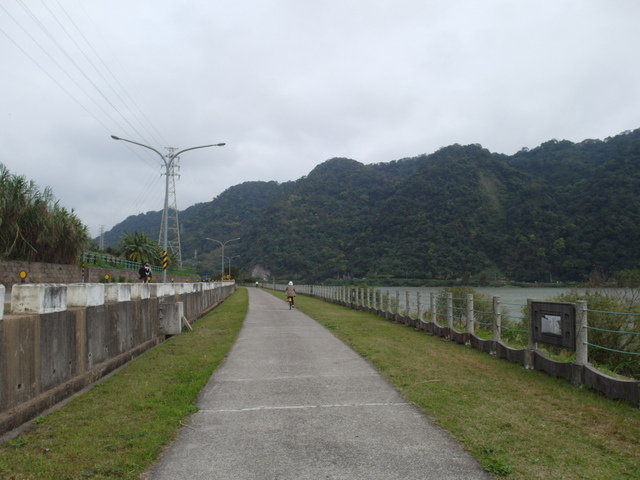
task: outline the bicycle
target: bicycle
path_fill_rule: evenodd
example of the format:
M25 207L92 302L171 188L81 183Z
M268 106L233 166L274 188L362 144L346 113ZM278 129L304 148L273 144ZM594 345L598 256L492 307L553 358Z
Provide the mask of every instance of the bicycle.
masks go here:
M293 297L287 297L287 301L289 305L289 306L290 311L293 307Z

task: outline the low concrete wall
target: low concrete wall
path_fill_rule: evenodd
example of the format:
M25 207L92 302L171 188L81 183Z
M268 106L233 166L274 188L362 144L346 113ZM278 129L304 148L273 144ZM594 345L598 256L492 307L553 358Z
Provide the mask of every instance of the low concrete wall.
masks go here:
M17 427L119 367L141 353L163 341L166 335L180 333L183 317L191 322L221 302L236 289L235 283L221 283L179 284L59 284L15 285L12 290L11 314L0 316L0 435Z

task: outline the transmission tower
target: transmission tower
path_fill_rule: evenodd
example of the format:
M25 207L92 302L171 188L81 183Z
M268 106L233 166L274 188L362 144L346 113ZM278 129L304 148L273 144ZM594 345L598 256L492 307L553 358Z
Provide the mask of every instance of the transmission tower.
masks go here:
M154 148L150 146L130 140L111 135L111 138L118 141L123 141L144 147L153 151L161 157L166 169L166 173L165 206L163 210L162 222L160 230L159 244L168 252L171 244L171 250L174 254L180 267L182 266L179 225L178 222L178 214L175 190L175 178L174 160L178 159L180 154L187 151L216 146L224 146L225 143L197 146L184 149L177 152L175 148L165 147L169 152L167 157ZM163 268L163 284L167 281L166 269ZM170 245L168 235L171 230L173 237ZM169 219L173 223L169 227ZM173 215L168 211L173 209Z
M179 157L171 157L178 148L169 147L165 147L169 153L169 157L175 159L170 164L167 170L169 176L167 193L168 197L168 206L167 211L163 211L158 243L162 245L164 237L164 226L167 225L167 245L169 250L174 256L179 267L182 268L180 234L176 194L175 183L175 177L179 175ZM164 215L167 215L167 221L165 222Z

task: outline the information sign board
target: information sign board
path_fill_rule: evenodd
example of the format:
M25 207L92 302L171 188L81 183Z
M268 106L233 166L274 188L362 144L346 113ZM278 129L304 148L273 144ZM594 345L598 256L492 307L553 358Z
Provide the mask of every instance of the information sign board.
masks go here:
M536 342L559 347L575 351L575 306L571 303L549 302L531 302L531 316L533 340Z

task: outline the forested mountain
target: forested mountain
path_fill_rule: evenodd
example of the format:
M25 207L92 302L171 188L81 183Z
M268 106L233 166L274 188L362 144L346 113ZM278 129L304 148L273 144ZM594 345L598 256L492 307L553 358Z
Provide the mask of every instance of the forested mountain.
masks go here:
M241 241L228 245L224 255L240 256L233 260L248 276L257 264L278 278L311 281L347 277L457 278L467 276L503 277L523 281L581 280L595 269L611 275L620 270L640 267L639 247L640 243L640 129L603 140L588 140L578 143L552 140L530 150L524 149L511 156L492 153L478 145L450 145L431 154L368 166L351 159L335 158L318 165L307 176L293 182L248 182L230 188L210 202L195 205L180 213L183 261L195 264L202 275L220 271L219 245L205 237L221 240L242 237ZM156 239L161 215L158 211L126 219L105 236L108 244L114 244L122 231L143 231Z

